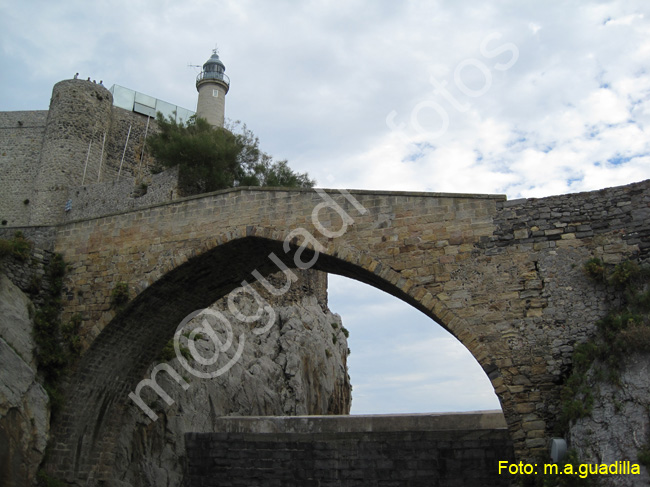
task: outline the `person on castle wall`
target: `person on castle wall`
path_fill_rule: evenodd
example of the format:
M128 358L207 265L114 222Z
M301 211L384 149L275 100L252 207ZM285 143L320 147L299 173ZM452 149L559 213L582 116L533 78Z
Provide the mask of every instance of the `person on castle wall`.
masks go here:
M77 72L74 76L75 81L77 78L78 80L79 73Z
M104 86L103 84L103 80L100 80L99 85Z
M88 76L87 81L91 81L90 76L89 78Z

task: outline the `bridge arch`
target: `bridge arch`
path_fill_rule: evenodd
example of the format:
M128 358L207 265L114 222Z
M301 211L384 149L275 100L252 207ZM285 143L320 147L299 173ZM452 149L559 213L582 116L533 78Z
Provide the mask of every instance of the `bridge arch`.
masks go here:
M105 475L100 469L111 464L113 432L126 399L150 362L187 313L205 306L239 286L255 268L264 276L278 269L268 257L272 250L289 268L298 265L284 250L285 244L306 263L319 251L314 268L356 279L395 295L444 326L469 350L489 377L503 408L518 459L533 462L544 453L560 409L559 388L571 366L573 347L593 334L595 322L607 313L606 294L585 277L581 264L594 255L612 263L634 256L646 260L649 251L647 204L650 182L646 182L594 192L508 202L500 195L240 188L178 200L128 212L66 223L54 228L54 251L61 252L72 270L66 278L67 298L63 302L65 319L80 312L85 319L89 347L67 385L70 402L54 429L55 444L50 457L53 473L71 479ZM127 282L137 295L126 310L116 317L110 305L111 288L119 281ZM155 334L139 324L155 314L158 318Z
M111 463L124 410L130 403L129 394L134 391L182 321L195 310L205 308L240 287L243 281L255 283L254 275L266 277L279 271L277 257L289 270L297 268L297 263L313 263L310 268L331 274L336 274L357 280L393 295L419 310L451 332L473 355L493 383L499 399L507 404L509 400L504 388L496 389L500 383L499 371L481 341L468 324L431 293L424 292L377 257L352 249L343 242L328 245L327 252L318 252L295 239L285 247L286 238L271 228L248 226L245 237L226 233L218 236L188 259L171 259L164 268L162 275L150 283L103 329L86 352L66 385L66 404L54 427L56 442L53 459L59 467L59 474L71 479L104 479L111 475ZM172 393L183 393L180 387ZM141 326L146 323L154 326Z

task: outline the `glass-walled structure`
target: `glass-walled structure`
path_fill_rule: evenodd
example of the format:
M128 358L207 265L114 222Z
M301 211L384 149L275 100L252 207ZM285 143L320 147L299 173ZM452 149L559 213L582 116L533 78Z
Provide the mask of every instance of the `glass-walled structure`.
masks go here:
M177 123L186 122L195 112L189 110L169 103L130 89L118 85L114 85L109 89L113 95L113 105L128 110L155 118L158 111L161 112L163 116L167 119L171 116Z

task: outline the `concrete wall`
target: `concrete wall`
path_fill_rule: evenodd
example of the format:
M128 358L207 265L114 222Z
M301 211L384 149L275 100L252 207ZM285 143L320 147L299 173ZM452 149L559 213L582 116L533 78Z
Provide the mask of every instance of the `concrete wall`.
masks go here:
M501 412L378 416L254 417L219 419L216 433L188 433L185 438L187 447L185 482L193 486L301 486L378 486L477 487L510 485L511 475L498 475L498 461L514 461L512 444Z

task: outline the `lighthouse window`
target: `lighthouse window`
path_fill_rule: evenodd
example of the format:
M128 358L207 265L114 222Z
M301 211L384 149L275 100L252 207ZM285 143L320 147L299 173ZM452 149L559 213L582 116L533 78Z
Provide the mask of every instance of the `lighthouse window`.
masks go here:
M213 89L213 97L218 97L219 93L219 91L215 89L214 91Z

